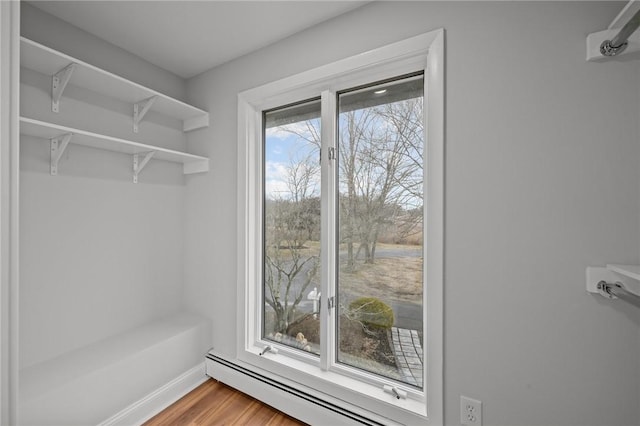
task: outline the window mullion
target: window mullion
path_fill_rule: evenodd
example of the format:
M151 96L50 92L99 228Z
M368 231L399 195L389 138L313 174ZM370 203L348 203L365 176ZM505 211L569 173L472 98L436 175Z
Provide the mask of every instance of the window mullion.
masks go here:
M329 308L329 299L335 297L336 237L336 174L337 161L335 156L336 148L336 93L331 91L323 91L321 95L321 266L321 310L320 314L321 322L320 330L321 354L321 368L326 371L334 363L335 353L335 329L336 321L335 314L338 310L334 307Z

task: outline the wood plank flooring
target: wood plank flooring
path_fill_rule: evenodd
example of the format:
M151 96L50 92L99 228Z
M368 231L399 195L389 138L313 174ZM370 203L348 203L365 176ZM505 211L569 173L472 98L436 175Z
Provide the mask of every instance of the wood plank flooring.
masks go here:
M213 379L210 379L204 383L154 417L143 425L148 426L217 425L244 425L295 426L305 425L305 424L249 396Z

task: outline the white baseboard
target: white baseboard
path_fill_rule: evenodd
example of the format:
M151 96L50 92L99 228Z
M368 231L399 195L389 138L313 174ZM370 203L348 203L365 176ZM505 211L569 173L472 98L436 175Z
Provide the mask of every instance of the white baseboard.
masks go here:
M102 422L97 426L109 426L140 425L160 412L198 386L206 381L208 377L205 372L205 365L204 362L192 368L156 390L152 392L113 416Z
M238 390L307 424L322 426L383 426L400 426L404 424L415 424L415 422L405 423L367 411L344 400L275 375L270 372L256 368L237 360L229 360L211 351L205 360L207 375L212 378Z

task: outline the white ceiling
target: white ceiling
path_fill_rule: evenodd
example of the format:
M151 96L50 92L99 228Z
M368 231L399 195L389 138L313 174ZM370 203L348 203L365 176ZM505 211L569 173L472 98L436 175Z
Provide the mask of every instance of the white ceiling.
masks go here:
M278 41L298 32L363 5L367 1L211 1L34 1L29 3L71 24L97 36L183 78L189 78L214 67Z

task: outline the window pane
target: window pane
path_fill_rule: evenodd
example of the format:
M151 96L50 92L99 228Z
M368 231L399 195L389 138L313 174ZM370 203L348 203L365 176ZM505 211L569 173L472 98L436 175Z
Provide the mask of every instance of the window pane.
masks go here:
M423 79L422 75L339 94L339 143L338 194L339 198L338 303L338 361L342 363L407 383L422 389L423 281L423 151L424 146L423 103Z
M264 185L263 296L263 338L319 355L319 322L320 270L319 266L320 238L320 100L308 102L264 113Z

